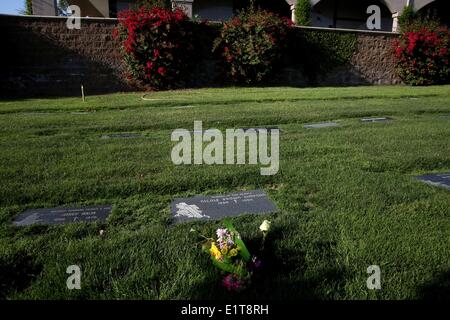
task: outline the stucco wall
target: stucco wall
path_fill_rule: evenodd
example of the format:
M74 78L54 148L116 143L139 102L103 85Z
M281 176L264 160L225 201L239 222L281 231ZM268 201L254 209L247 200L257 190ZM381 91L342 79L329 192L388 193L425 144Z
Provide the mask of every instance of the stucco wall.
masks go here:
M195 0L193 3L193 16L197 15L201 18L216 21L227 20L233 16L233 0Z
M323 27L333 27L334 23L334 18L336 18L336 28L349 28L353 29L368 30L366 25L367 19L371 14L367 14L367 8L371 5L378 5L381 10L381 31L392 31L393 22L392 15L388 8L379 1L371 0L360 0L356 2L351 0L341 1L340 0L335 13L335 4L336 0L330 0L326 1L322 1L316 4L313 8L311 16L311 20L312 26Z
M76 5L80 7L81 9L81 13L80 13L82 17L109 17L109 1L107 0L71 0L68 2L72 5Z
M125 82L123 74L124 68L121 62L118 41L113 39L112 32L117 23L116 19L82 19L81 29L68 30L66 26L66 18L44 18L34 17L0 16L0 27L3 32L3 43L0 62L0 92L2 97L11 96L79 95L81 83L89 94L142 89L134 87ZM391 50L391 43L396 34L348 31L307 29L316 32L351 32L357 35L357 49L349 64L338 67L325 74L319 74L313 83L303 75L301 67L289 62L275 74L269 83L275 85L299 86L316 85L394 84L400 82L394 71L394 63ZM217 86L227 85L220 71L218 57L211 53L212 42L218 31L218 26L209 26L199 32L198 37L202 44L197 66L187 83L187 87ZM290 52L295 63L296 52ZM308 52L308 48L298 48L304 52ZM302 32L303 28L298 28L296 32Z

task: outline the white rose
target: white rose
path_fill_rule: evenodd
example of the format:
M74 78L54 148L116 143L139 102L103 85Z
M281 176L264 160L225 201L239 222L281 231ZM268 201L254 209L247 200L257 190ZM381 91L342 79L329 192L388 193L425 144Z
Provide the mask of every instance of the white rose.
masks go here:
M267 220L264 220L262 224L259 226L261 227L259 227L262 232L268 232L270 230L270 226L271 222Z

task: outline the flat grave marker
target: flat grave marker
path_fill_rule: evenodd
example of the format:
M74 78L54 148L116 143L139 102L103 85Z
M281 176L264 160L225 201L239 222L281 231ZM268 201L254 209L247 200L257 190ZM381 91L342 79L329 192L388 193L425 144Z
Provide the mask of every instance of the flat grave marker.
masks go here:
M282 132L283 130L277 127L244 127L242 128L237 128L239 129L243 129L244 131L244 132L252 129L259 133L263 130L265 130L268 132L266 133L271 133L271 130L279 130L279 132Z
M172 107L175 109L188 109L195 108L195 106L191 105L186 105L182 106L178 106Z
M336 122L321 122L317 123L312 123L304 124L303 127L307 129L317 129L331 127L339 127L340 125Z
M55 112L24 112L23 115L32 116L39 116L43 115L41 116L52 115L56 115L59 113Z
M42 225L49 225L64 224L78 222L83 222L104 221L108 216L111 213L112 207L111 205L98 205L96 206L77 207L67 208L49 208L29 209L20 214L14 219L13 224L17 226Z
M178 198L172 201L171 206L171 212L175 223L202 220L217 220L226 217L234 217L243 214L263 214L277 211L275 204L269 199L263 190L251 190L232 193L224 195L204 196L196 196L189 198Z
M75 115L87 115L93 113L91 112L70 112L70 114Z
M237 130L241 129L245 132L251 129L255 130L255 132L259 134L263 130L267 130L267 133L270 134L271 132L271 130L279 130L279 132L283 132L284 131L277 127L243 127L241 128L235 128L232 130ZM199 134L205 134L207 130L191 130L190 133ZM226 130L221 130L221 133L222 131L225 135Z
M392 120L391 118L387 117L369 117L365 118L363 118L362 117L361 122L369 123L378 122L386 122Z
M425 175L417 176L415 178L425 183L436 186L445 188L450 190L450 171L449 173L429 174Z
M116 133L112 134L108 134L102 135L102 139L120 138L126 138L124 139L132 138L136 138L143 137L143 135L134 133Z

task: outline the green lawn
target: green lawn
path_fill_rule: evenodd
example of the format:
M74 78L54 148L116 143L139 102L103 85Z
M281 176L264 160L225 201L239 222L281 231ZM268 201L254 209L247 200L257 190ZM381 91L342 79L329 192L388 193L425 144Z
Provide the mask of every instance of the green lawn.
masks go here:
M449 279L450 194L448 190L427 185L414 180L412 176L425 173L450 171L450 117L440 117L450 114L450 86L419 88L397 86L305 89L289 88L232 88L161 92L149 96L160 100L142 101L139 93L87 97L85 104L78 98L0 101L0 298L17 299L225 299L233 297L275 299L394 299L448 297ZM218 194L257 188L263 188L280 209L276 214L258 216L244 215L232 221L252 250L260 241L258 227L264 218L271 220L273 229L268 238L264 271L248 290L232 296L221 287L218 273L204 254L193 245L196 240L189 231L193 226L206 234L212 234L221 222L170 224L169 205L172 199L200 194ZM192 129L194 120L202 120L204 128L231 128L257 126L279 126L282 130L280 141L280 172L274 176L260 176L260 165L176 166L172 164L170 133L177 128ZM76 224L54 226L12 227L11 220L26 208L113 204L113 212L106 223ZM82 289L69 291L66 286L66 267L77 263L82 269ZM368 290L366 285L368 265L380 265L382 274L382 290ZM304 129L302 123L337 120L341 128ZM141 133L145 137L130 139L101 139L101 135L118 132ZM360 123L359 118L367 116L388 116L394 119L391 123ZM106 229L105 237L99 236L99 229ZM189 109L175 108L187 105L195 106ZM90 114L71 114L88 110Z

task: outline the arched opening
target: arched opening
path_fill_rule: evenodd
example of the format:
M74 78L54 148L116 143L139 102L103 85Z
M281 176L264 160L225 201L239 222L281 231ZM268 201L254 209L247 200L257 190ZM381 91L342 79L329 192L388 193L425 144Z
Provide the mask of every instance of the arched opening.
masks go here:
M349 0L321 0L315 5L313 7L311 18L312 26L334 28L358 29L367 30L366 22L370 15L366 13L368 7L372 5L378 5L381 10L381 31L392 31L393 21L392 15L390 11L383 1L379 0L361 0L357 1Z
M450 2L447 0L437 0L425 6L418 11L421 15L425 16L434 17L438 19L441 23L449 27L450 27Z

